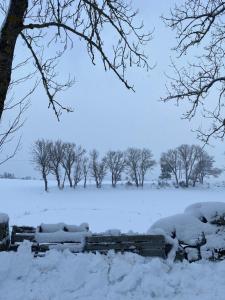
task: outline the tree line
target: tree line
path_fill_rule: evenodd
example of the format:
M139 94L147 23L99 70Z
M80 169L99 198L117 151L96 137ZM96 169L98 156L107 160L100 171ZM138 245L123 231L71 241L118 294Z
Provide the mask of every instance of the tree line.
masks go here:
M174 149L171 149L164 153L162 153L160 161L161 171L160 179L174 179L176 186L183 186L187 187L190 185L195 186L197 182L203 184L205 178L211 176L217 177L221 174L222 170L218 168L214 167L214 160L213 156L211 156L201 147L197 145L190 145L184 144Z
M83 180L83 187L86 188L88 178L93 178L97 188L101 188L103 179L104 179L108 173L111 177L111 183L114 188L121 179L123 173L126 173L129 181L133 183L138 187L143 187L147 172L152 170L156 163L154 159L151 150L144 148L142 149L131 147L124 151L119 150L115 151L110 150L101 158L97 149L94 149L88 153L84 148L73 143L60 141L62 140L53 141L41 139L36 141L33 146L32 153L32 161L36 168L41 174L44 181L44 185L45 191L48 191L48 175L51 174L55 176L57 183L59 189L63 189L65 185L66 179L69 183L69 186L75 188Z
M124 174L129 184L133 184L137 187L143 187L147 174L156 166L156 162L153 157L152 151L148 149L131 147L124 151L116 150L109 150L102 158L96 148L88 152L81 146L74 143L66 142L60 140L54 141L41 139L36 141L33 146L32 153L32 161L36 168L41 174L44 181L45 192L48 190L48 177L50 174L54 175L59 189L63 189L67 180L71 188L75 188L79 183L83 182L83 187L86 188L88 178L94 179L97 188L101 188L103 180L109 174L112 187L116 187L117 183L122 180ZM159 183L161 184L168 180L172 180L176 187L182 186L184 187L195 186L197 182L203 184L205 178L211 176L216 177L220 175L222 170L214 166L215 160L201 147L197 145L191 145L183 144L177 147L161 154L160 163L161 173L159 177Z

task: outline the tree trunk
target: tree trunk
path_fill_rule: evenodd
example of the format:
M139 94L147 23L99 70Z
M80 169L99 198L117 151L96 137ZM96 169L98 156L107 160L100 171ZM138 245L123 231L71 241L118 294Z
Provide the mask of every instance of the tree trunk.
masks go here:
M116 181L115 176L112 172L112 187L115 188L116 186Z
M86 188L87 176L84 176L84 183L83 187Z
M73 187L73 183L71 177L71 173L69 172L67 172L67 175L70 187L72 188Z
M175 175L176 185L179 186L179 182L178 177L176 172L174 173Z
M48 190L48 186L47 177L45 173L43 172L42 174L44 182L45 188L46 193Z
M56 171L56 177L58 188L61 189L61 185L60 178L58 171Z
M10 83L11 79L12 67L14 52L17 39L19 34L23 28L24 16L28 6L28 0L11 0L9 4L9 8L6 16L1 28L0 37L0 121L1 119L4 108L5 101L7 93Z

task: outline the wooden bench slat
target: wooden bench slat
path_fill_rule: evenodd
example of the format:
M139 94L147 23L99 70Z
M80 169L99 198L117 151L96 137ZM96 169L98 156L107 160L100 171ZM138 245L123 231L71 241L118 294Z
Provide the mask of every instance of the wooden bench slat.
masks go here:
M160 243L160 241L165 244L165 240L164 236L160 235L134 235L136 236L128 235L110 236L103 236L98 235L100 236L91 236L86 238L86 242L89 243L96 243L103 242L107 243L112 242L112 243L117 242L145 242Z
M137 244L133 243L128 244L124 243L108 243L110 244L104 243L87 243L85 247L86 250L101 250L105 249L108 250L112 249L117 250L123 250L142 249L165 249L165 244L154 244L146 242Z
M142 250L141 250L139 254L146 257L157 257L166 258L166 255L164 250L160 249L144 249Z

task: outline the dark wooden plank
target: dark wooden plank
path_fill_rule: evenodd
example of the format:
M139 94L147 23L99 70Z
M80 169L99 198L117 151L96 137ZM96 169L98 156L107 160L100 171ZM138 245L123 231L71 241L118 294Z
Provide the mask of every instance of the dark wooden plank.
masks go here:
M106 236L101 235L97 236L91 236L86 238L86 242L89 243L96 243L103 242L101 243L116 242L142 242L146 241L152 242L154 241L159 243L164 242L165 244L165 240L164 236L160 235L128 235L110 236Z
M14 231L16 233L23 233L25 232L30 233L34 233L36 232L36 228L35 227L27 226L19 226L13 225L12 227L12 231Z
M35 235L33 234L14 234L13 241L13 243L17 243L22 242L25 240L34 241L35 237Z
M164 249L144 249L140 251L139 254L146 257L157 257L166 258L166 254Z
M85 245L85 249L90 250L101 250L105 249L108 250L112 249L117 250L123 250L142 249L165 249L165 244L153 244L148 242L145 242L141 243L88 243Z

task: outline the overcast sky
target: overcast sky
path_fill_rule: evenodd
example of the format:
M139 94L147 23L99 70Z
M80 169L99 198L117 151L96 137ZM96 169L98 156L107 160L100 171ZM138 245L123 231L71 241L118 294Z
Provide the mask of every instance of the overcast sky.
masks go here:
M169 9L175 1L169 0L159 1L140 0L132 2L141 10L139 16L144 22L147 31L154 29L153 38L146 49L152 64L156 63L156 67L151 71L147 72L136 69L129 70L127 76L130 82L134 83L136 92L128 91L112 72L105 73L102 65L92 66L84 48L79 44L67 54L60 67L63 77L69 72L74 73L77 82L69 91L62 95L61 99L74 108L74 113L64 113L58 123L52 110L47 109L48 103L43 90L38 89L31 99L31 105L26 114L27 121L21 130L22 138L22 148L15 158L4 165L0 167L0 172L9 171L19 176L37 175L30 162L31 145L37 138L58 139L74 142L82 145L89 150L95 147L102 153L110 149L125 149L130 146L147 147L152 150L156 159L160 158L160 153L183 143L199 143L191 129L196 129L201 123L201 119L197 118L191 122L180 119L186 107L178 107L171 103L165 104L159 101L160 97L166 95L165 86L166 78L164 73L169 71L170 57L174 55L170 50L176 43L174 34L162 22L160 15L168 13ZM223 154L225 150L224 143L212 139L211 143L214 147L205 148L210 154L215 155L218 166L225 166L225 160ZM17 48L18 54L23 52L23 48Z

